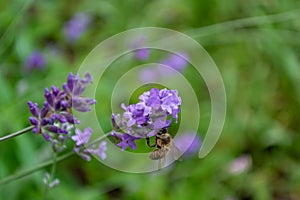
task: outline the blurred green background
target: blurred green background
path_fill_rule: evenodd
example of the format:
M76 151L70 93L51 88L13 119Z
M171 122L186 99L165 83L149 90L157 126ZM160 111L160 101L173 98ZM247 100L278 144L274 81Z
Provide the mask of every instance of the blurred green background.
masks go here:
M61 181L60 185L49 192L48 199L179 199L266 200L270 199L291 200L300 199L300 134L300 114L300 9L300 2L296 0L283 1L275 0L228 1L204 0L119 1L115 0L107 1L57 1L29 1L13 0L0 2L0 137L29 126L27 100L42 103L44 88L53 85L60 86L65 80L69 72L76 72L84 58L98 43L115 34L135 27L155 26L169 28L185 33L203 45L218 66L223 78L227 95L227 113L225 125L221 137L212 152L202 160L195 155L162 171L148 174L128 174L106 167L94 159L89 163L76 156L58 164L57 176ZM50 157L49 153L50 147L41 137L28 133L14 139L0 143L0 179L23 169L30 168ZM0 187L0 199L40 199L44 186L41 181L47 168L31 175ZM85 13L88 25L75 29L83 34L72 40L64 34L64 28L77 13ZM200 121L199 136L204 137L210 117L210 100L205 87L202 94L197 94L201 102L201 110L204 114ZM41 67L28 67L28 60L33 51L39 51L43 58ZM110 110L106 109L101 115L108 130L110 127ZM193 80L193 74L186 70L182 73ZM103 102L110 99L103 93ZM256 17L246 20L238 19ZM108 87L113 83L107 81ZM281 15L272 14L285 13Z

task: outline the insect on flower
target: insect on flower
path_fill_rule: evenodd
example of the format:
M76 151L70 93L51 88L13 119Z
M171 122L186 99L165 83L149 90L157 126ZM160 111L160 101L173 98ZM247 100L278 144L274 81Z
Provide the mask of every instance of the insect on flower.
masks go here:
M156 147L156 149L150 153L149 158L153 160L158 160L158 167L159 169L164 165L167 154L170 153L173 157L173 159L177 160L181 160L181 154L180 150L176 147L171 136L168 132L167 128L163 128L157 132L155 136L155 141L154 145L150 145L150 138L148 137L146 138L147 146L151 148L152 147Z

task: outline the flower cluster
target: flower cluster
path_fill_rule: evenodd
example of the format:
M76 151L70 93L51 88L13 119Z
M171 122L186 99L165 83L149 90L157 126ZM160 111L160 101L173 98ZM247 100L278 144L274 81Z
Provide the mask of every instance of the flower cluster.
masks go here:
M74 75L70 73L67 80L67 83L64 83L61 91L57 86L52 86L51 91L46 87L44 96L45 100L41 109L38 104L30 101L28 103L29 108L32 115L29 119L30 122L34 127L32 131L38 134L42 134L46 140L51 142L54 151L60 151L65 148L64 144L66 140L70 135L70 130L73 129L74 125L81 123L72 115L72 109L76 110L80 112L86 112L91 110L91 106L97 102L94 99L81 96L85 89L88 84L91 83L92 79L90 74L86 73L84 78L80 78L78 74Z
M156 88L154 88L149 91L143 93L139 98L140 101L136 104L130 105L126 107L123 103L121 106L125 111L122 116L119 114L116 115L112 114L112 120L113 130L111 135L119 141L121 141L116 145L121 147L124 151L129 145L132 149L136 149L135 140L147 137L152 137L161 129L169 126L174 118L176 123L178 122L178 114L180 111L181 99L178 95L177 90L171 90L165 89L159 90Z

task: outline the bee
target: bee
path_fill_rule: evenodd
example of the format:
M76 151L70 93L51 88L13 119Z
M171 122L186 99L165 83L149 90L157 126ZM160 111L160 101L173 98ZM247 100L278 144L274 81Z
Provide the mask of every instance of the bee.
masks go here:
M168 132L167 128L162 128L156 133L155 138L155 143L152 145L150 145L150 138L146 138L148 148L149 147L156 147L156 149L150 153L149 158L152 160L157 160L159 161L159 165L161 165L161 160L165 161L165 159L168 153L171 152L176 160L179 159L181 154L179 149L173 144L173 140L171 136Z

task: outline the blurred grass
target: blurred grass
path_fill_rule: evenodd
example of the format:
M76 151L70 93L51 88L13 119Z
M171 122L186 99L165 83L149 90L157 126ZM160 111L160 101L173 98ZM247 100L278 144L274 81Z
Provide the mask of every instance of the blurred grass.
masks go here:
M300 198L300 175L299 171L300 149L299 125L300 95L300 69L299 65L300 35L300 2L296 0L284 1L275 0L251 1L246 2L233 0L227 1L166 0L162 1L88 1L84 2L66 1L26 1L14 0L10 2L0 1L0 130L1 136L20 129L28 125L28 109L26 104L28 100L42 102L44 88L62 84L70 71L75 72L85 57L95 45L112 35L131 28L147 26L157 26L169 28L183 32L200 42L209 53L219 68L225 83L228 105L225 127L218 143L209 156L201 160L196 157L180 162L158 173L142 174L127 174L109 168L94 160L87 163L76 157L59 164L57 177L61 178L61 184L50 192L50 199L193 199L225 199L231 197L235 199L291 199L295 200ZM44 159L44 150L47 146L40 137L28 133L13 140L0 143L0 178L4 177L14 172L34 165ZM43 171L1 187L0 192L0 199L37 199L41 196ZM92 25L74 45L67 44L62 31L63 24L78 12L87 12L93 17ZM36 49L40 49L47 58L47 69L40 71L26 72L24 66L25 58ZM198 94L202 118L200 122L199 133L204 134L210 119L210 102L206 87L202 86L203 93ZM252 158L252 166L248 171L235 175L229 173L227 169L229 163L242 154L249 154ZM110 110L104 105L96 105L103 109L103 125L109 129ZM105 103L110 101L110 89L113 79L103 80L107 87L107 94L99 94ZM183 72L192 82L197 80L190 71ZM275 15L273 23L270 18L262 16Z

